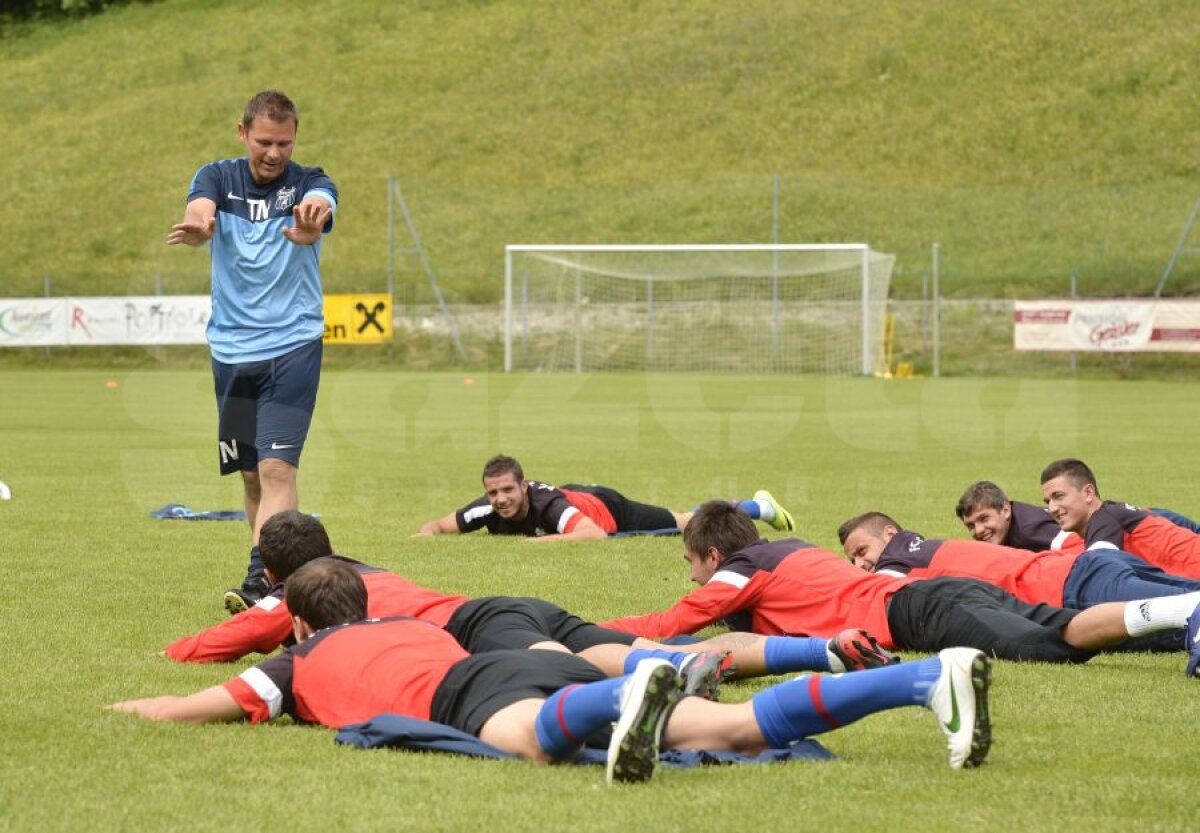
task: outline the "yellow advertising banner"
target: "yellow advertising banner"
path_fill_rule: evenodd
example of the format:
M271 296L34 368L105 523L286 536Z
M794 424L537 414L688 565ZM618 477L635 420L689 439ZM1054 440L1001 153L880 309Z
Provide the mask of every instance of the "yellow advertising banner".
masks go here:
M327 344L370 344L391 343L393 336L393 301L389 293L371 294L328 294L324 296L324 311L325 327L323 341Z

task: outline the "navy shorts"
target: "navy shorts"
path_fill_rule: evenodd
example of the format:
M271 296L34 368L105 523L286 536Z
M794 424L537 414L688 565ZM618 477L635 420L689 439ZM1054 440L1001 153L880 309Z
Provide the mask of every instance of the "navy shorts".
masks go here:
M255 362L228 364L212 359L213 376L218 409L218 430L220 469L222 475L255 469L261 459L276 458L297 467L311 422L319 383L323 344L320 339L274 358Z
M665 508L630 500L618 491L607 487L596 485L566 484L560 488L571 491L584 492L594 495L607 507L615 522L617 532L650 532L677 528L677 522L671 511Z
M464 604L455 611L445 628L471 654L502 650L526 649L539 642L556 641L575 653L603 643L631 645L637 637L631 634L612 630L587 622L555 605L542 599L495 596L474 599Z
M569 685L596 682L607 678L601 670L577 656L556 651L538 650L513 650L494 652L472 656L455 663L435 691L431 706L431 719L477 736L490 718L506 707L525 699L546 699L555 692Z
M963 646L975 648L1001 659L1085 663L1095 653L1073 647L1063 639L1062 630L1080 612L1042 604L1035 605L1022 602L1001 588L974 579L954 578L933 578L914 582L898 590L888 602L887 620L897 648L933 652L950 647Z

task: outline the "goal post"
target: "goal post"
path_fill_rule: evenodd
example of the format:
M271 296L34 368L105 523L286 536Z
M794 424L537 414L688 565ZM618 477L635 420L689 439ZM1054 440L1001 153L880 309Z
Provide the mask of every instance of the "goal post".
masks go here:
M506 246L504 302L504 371L674 370L706 372L872 374L879 358L894 256L873 251L866 243L842 244L768 244L512 245Z

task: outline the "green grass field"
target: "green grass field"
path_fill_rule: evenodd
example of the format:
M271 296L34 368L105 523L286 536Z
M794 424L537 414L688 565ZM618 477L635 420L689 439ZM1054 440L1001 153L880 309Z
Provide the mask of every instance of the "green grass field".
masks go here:
M281 830L635 830L723 826L747 830L836 829L1174 831L1194 828L1200 686L1182 677L1183 656L1113 655L1073 668L997 663L993 699L996 745L981 771L951 772L933 719L916 709L881 714L825 738L837 762L660 773L650 785L608 790L599 771L336 748L328 731L295 725L194 727L150 724L104 711L104 704L134 696L186 692L221 681L247 665L182 667L155 655L168 641L220 619L219 595L243 570L246 530L238 523L152 522L146 513L169 501L204 509L237 507L238 489L216 477L210 380L204 371L13 371L1 371L0 475L15 495L0 507L2 537L0 639L4 684L0 689L0 830L223 830L266 823ZM1199 393L1194 385L1130 382L955 380L734 379L686 376L477 376L418 374L348 369L327 371L301 478L303 508L321 514L339 550L449 592L539 594L594 619L663 607L688 590L678 538L543 547L485 536L410 541L416 525L475 496L482 459L500 450L520 457L531 477L594 480L678 508L767 486L796 512L803 536L830 547L837 523L858 511L881 507L927 535L958 535L952 505L966 482L989 476L1020 499L1037 500L1037 471L1055 456L1078 455L1095 465L1106 495L1198 513L1200 494L1189 465ZM745 700L757 684L727 686L725 700Z
M1073 272L1083 294L1147 294L1161 275L1197 196L1199 126L1193 115L1198 10L1190 0L957 3L925 0L806 3L635 0L556 7L529 0L424 0L382 4L368 0L298 0L270 17L245 3L166 1L131 4L78 21L0 28L0 180L11 184L0 206L6 295L40 295L47 275L60 295L152 293L160 277L167 293L204 292L208 258L162 245L169 226L180 218L190 176L204 162L243 153L233 128L244 102L263 86L282 86L301 107L296 161L326 167L341 189L337 231L326 243L324 274L329 291L381 290L387 265L387 175L396 175L451 301L494 301L500 296L505 243L767 242L773 232L773 176L780 175L779 239L789 242L865 241L897 256L896 297L917 298L933 242L941 242L942 291L951 296L1004 297L1067 292ZM406 303L429 301L428 282L415 256L399 258L396 294ZM1200 258L1183 258L1167 291L1184 295L1200 286ZM397 219L400 246L410 242Z

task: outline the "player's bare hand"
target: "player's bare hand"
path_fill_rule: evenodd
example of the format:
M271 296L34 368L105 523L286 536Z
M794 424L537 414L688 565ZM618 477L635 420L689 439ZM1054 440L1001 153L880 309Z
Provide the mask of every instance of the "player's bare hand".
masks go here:
M166 241L168 245L177 245L182 244L192 246L199 246L209 241L215 232L215 216L201 222L184 222L174 225Z
M323 200L305 200L293 208L293 226L284 229L282 233L290 241L299 245L311 245L320 239L323 229L331 216L332 210L331 206Z

